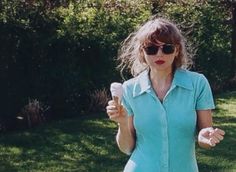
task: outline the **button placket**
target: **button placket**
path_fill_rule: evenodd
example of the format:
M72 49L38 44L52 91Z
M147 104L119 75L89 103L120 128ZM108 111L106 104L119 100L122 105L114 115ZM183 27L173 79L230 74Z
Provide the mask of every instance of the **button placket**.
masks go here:
M161 171L164 172L168 172L169 170L169 148L168 131L168 123L166 111L165 106L167 100L165 96L165 99L163 101L163 105L156 95L154 91L155 90L149 90L148 92L155 100L157 104L157 106L161 107L161 111L160 115L162 123L162 134L161 132L162 145L163 149L162 149L161 166ZM175 87L173 87L168 91L170 91Z
M162 160L161 165L163 169L161 170L164 172L168 172L169 160L169 147L168 132L168 124L167 120L166 111L164 107L162 105L163 110L162 117L163 126L162 135L163 145L162 156Z

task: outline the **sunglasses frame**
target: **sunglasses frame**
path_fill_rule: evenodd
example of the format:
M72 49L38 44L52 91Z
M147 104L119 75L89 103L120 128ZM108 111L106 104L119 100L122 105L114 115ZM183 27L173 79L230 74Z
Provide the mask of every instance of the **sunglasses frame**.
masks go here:
M143 46L143 48L144 50L147 55L156 55L161 48L162 53L168 55L173 54L175 51L176 46L173 44L163 44L159 46L154 44L150 44L147 46ZM165 49L167 48L171 48L171 49L170 53L168 50ZM148 48L149 48L151 47L156 49L148 50ZM150 52L151 51L153 52Z

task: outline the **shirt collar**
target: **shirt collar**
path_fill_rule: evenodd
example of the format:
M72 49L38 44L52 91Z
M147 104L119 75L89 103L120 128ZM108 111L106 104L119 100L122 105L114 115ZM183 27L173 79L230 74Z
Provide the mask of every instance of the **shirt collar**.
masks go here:
M145 70L138 76L137 77L135 81L133 92L133 97L139 96L145 92L150 92L152 88L151 86L151 82L149 78L149 70ZM193 85L192 84L191 79L188 75L187 71L183 69L177 69L175 72L173 80L172 85L171 87L178 86L188 90L192 90L193 89Z

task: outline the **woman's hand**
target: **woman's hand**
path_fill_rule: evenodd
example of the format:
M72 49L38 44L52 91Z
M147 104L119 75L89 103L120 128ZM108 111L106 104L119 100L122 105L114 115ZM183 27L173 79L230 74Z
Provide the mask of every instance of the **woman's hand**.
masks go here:
M110 119L111 120L117 123L122 124L127 123L127 116L128 118L126 111L122 105L117 104L114 100L110 100L108 103L108 106L106 108L107 113Z
M224 138L225 132L222 130L217 128L213 129L212 127L209 127L201 129L198 135L198 142L199 146L204 148L208 149L212 147L217 146L215 145L221 142Z

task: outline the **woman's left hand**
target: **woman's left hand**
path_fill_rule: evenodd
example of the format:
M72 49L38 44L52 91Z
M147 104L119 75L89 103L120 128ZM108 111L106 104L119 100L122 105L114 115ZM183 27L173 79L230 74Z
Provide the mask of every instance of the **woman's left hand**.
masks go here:
M204 148L208 149L212 147L217 146L215 145L221 142L224 138L225 132L223 130L216 128L215 129L212 127L207 127L209 128L205 128L201 129L198 135L198 142L199 146Z

